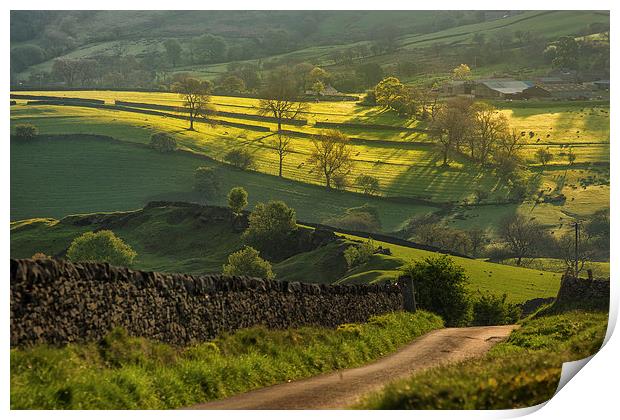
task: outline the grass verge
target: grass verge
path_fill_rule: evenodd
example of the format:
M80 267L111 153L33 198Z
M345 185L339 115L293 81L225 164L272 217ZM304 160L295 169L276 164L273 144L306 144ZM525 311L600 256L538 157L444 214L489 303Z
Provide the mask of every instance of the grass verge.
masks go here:
M496 346L484 358L429 370L402 381L391 384L379 393L369 396L356 408L373 409L509 409L533 406L549 400L554 394L558 384L563 362L585 358L598 351L605 336L608 314L604 312L585 312L575 311L562 314L529 319L524 322L522 328L513 332L507 341Z
M160 409L175 408L224 397L262 387L345 368L360 366L395 350L399 347L432 330L443 327L442 318L427 312L419 311L415 314L400 312L374 317L364 324L345 324L336 329L306 327L284 331L274 331L259 327L238 331L209 342L183 348L178 348L141 338L128 337L122 330L115 330L99 343L72 344L59 348L41 345L32 348L11 350L11 409Z

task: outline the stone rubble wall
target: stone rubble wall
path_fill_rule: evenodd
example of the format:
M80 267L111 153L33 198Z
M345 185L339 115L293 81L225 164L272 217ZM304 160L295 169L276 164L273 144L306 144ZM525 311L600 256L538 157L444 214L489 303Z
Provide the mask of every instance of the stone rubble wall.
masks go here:
M124 327L130 335L144 337L176 345L185 345L212 339L222 333L261 324L272 329L282 329L307 325L334 327L344 323L365 322L372 316L403 309L403 293L398 285L333 285L270 281L255 278L217 275L198 276L140 271L111 266L105 263L73 263L63 260L47 259L41 260L11 259L10 290L10 313L11 347L44 343L59 344L100 340L114 327Z

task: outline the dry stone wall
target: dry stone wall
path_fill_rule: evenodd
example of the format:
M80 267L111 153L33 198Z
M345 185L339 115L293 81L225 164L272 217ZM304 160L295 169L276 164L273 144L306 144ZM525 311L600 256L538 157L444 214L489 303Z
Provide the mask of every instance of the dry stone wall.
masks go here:
M48 259L42 260L11 260L10 281L11 316L10 320L11 346L24 346L42 343L59 344L99 340L114 327L124 327L131 335L145 337L177 345L184 345L211 339L222 333L261 324L273 329L282 329L306 325L333 327L345 323L366 321L370 316L403 309L403 295L399 286L386 284L380 285L332 285L269 281L255 278L214 275L197 276L138 271L97 263L73 263L63 260Z
M560 288L554 305L561 306L568 306L577 308L582 307L586 308L595 307L607 308L609 306L610 294L610 279L590 279L578 278L568 275L564 275L561 280Z

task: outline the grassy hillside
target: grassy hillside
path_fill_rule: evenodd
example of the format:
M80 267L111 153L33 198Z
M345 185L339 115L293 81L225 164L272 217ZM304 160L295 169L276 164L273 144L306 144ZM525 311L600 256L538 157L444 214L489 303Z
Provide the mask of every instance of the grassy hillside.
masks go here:
M162 154L140 145L101 138L75 137L42 138L26 143L11 141L11 220L37 217L62 217L68 214L137 209L154 200L179 200L206 203L205 198L194 191L194 170L201 165L216 168L221 182L221 193L208 203L226 205L226 193L233 187L241 185L249 192L250 206L260 201L283 200L296 209L299 219L316 223L340 215L347 209L368 203L377 207L385 230L395 229L411 215L433 211L434 207L386 201L349 192L327 191L323 188L253 172L244 172L202 157L178 153Z
M163 11L84 11L78 12L49 13L38 18L27 12L13 12L11 21L12 47L37 44L47 49L52 42L46 38L46 31L54 31L63 41L63 49L53 48L44 61L26 68L17 75L17 79L26 80L30 74L51 70L54 58L73 59L125 56L158 58L166 63L160 70L167 73L189 72L196 77L214 79L228 71L229 63L258 65L283 63L312 62L336 73L351 70L333 58L359 46L369 49L375 42L385 42L386 37L392 40L395 50L354 59L354 63L378 63L391 73L399 61L415 62L420 70L407 78L411 82L446 77L451 69L461 61L463 48L472 45L474 35L482 34L490 41L505 33L530 32L551 41L566 35L580 36L596 34L596 25L609 25L609 13L604 11L535 11L513 12L508 15L485 16L485 12L473 11L194 11L167 12ZM170 69L165 58L164 42L171 38L179 40L186 56L191 48L191 39L206 33L220 36L227 46L227 54L205 63L194 64L186 57L181 65ZM507 46L508 54L496 63L479 65L466 59L477 75L489 75L495 72L545 72L550 66L541 60L540 52L535 56L521 51L521 46L511 44Z
M530 102L526 106L501 104L513 128L534 134L523 151L532 176L536 177L542 191L559 189L568 198L561 204L539 203L488 205L481 207L464 207L447 216L446 221L460 228L478 227L493 228L502 216L518 211L536 218L553 230L562 231L573 218L586 216L609 205L609 106L602 104ZM494 174L462 158L454 158L449 169L442 168L437 148L422 134L370 129L343 130L353 137L354 163L351 182L357 175L371 173L380 180L379 195L423 200L439 204L472 202L476 189L488 190L490 203L507 198L508 189ZM174 134L182 148L219 160L233 147L245 147L256 156L259 173L277 174L277 157L268 133L218 125L214 127L198 123L196 132L186 132L186 121L131 112L62 106L43 106L25 105L21 99L11 110L11 123L32 122L45 134L81 133L107 135L129 143L145 144L153 131L164 130ZM320 221L341 213L343 209L365 201L378 203L376 198L332 192L319 188L306 189L307 184L321 185L322 181L306 164L312 145L306 134L321 132L315 125L317 121L332 121L413 126L420 123L404 120L377 108L360 107L352 103L311 103L307 126L285 126L301 133L292 137L294 152L284 161L284 177L302 183L293 183L272 177L260 178L265 187L280 190L299 189L294 193L277 192L289 201L304 202L295 206L301 212L316 200L304 200L322 193L334 198L320 200L315 213L309 211L303 215L305 220ZM13 207L13 219L40 216L61 216L69 213L105 210L124 210L138 207L153 193L197 199L191 195L191 184L168 186L171 179L189 179L189 165L183 164L188 172L169 175L168 170L187 158L151 155L156 163L171 158L170 165L154 164L150 176L166 178L161 185L144 186L145 191L127 195L128 201L121 207L115 204L124 201L114 196L120 192L106 194L106 185L101 185L101 205L71 206L72 199L81 200L80 196L63 198L52 190L72 185L60 176L36 200L40 209L51 208L53 213L35 210L35 206L19 199L19 195L30 196L29 188L20 189ZM14 148L15 174L42 179L63 167L55 168L54 161L44 156L74 154L75 150L68 151L50 150L51 145L39 143ZM97 92L49 92L50 95L98 98L112 104L115 99L172 105L180 103L176 95L163 93ZM381 201L384 231L396 230L408 217L430 211L432 207ZM256 99L213 97L216 109L250 115L256 112ZM78 147L84 157L91 152L99 157L91 161L105 170L107 163L121 147L104 153L93 141ZM549 147L554 159L543 168L533 157L537 149ZM575 165L566 164L569 145L577 156ZM231 179L257 179L257 174L235 173ZM249 121L254 124L276 129L271 123ZM113 164L118 165L136 154L129 154ZM47 153L30 153L42 146ZM248 120L228 118L229 120L248 124ZM348 190L360 191L352 184Z
M99 229L111 229L139 253L133 266L141 269L174 272L200 273L219 272L228 255L241 247L240 233L235 233L227 222L210 223L201 219L201 211L175 206L165 206L125 212L69 216L62 219L28 219L11 223L11 258L28 258L38 251L50 255L63 255L73 239L84 232ZM342 253L345 248L365 239L344 234L344 239L309 252L298 254L273 266L279 280L325 283L339 282L369 283L386 280L395 280L398 276L400 267L408 261L436 255L435 253L376 241L376 245L391 249L393 256L376 255L364 265L348 270ZM456 263L463 266L471 281L469 288L473 291L491 292L497 294L507 293L511 301L517 302L536 297L555 296L559 286L559 274L485 262L480 260L455 257Z

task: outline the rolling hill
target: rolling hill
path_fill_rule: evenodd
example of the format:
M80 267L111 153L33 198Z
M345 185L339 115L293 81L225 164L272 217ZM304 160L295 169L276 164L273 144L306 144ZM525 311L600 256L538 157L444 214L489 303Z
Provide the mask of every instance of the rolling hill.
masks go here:
M242 247L240 233L234 231L228 221L215 222L204 215L209 213L209 209L171 204L154 204L143 209L128 212L98 213L68 216L61 219L41 218L11 222L11 258L27 258L38 252L54 256L62 256L74 238L87 231L110 229L135 249L138 255L134 263L135 268L156 271L198 273L220 272L229 254ZM400 267L410 261L438 255L434 252L376 241L376 245L391 249L393 255L376 255L364 265L348 270L342 253L345 248L365 239L355 236L342 234L342 239L308 252L300 253L274 265L274 271L279 280L321 283L370 283L378 281L394 281L398 276ZM497 264L467 258L453 257L456 263L463 266L471 281L468 287L473 292L479 291L498 294L507 293L511 301L518 302L533 298L554 296L559 286L559 274Z
M433 77L446 77L451 69L463 60L462 52L474 44L473 37L480 34L490 41L505 33L532 33L550 42L562 36L581 36L595 34L609 26L609 13L604 11L515 11L502 13L475 11L244 11L78 11L40 15L13 10L11 17L12 47L35 45L46 51L40 62L27 64L25 68L16 70L15 80L27 80L31 74L51 71L54 59L73 59L106 57L157 57L164 61L164 41L178 38L186 55L192 51L191 40L206 33L220 37L226 46L227 53L200 63L193 63L193 57L173 69L163 65L159 70L169 74L188 72L197 78L214 79L228 71L231 65L252 64L260 67L267 63L271 66L284 63L311 62L335 73L350 71L350 66L339 63L337 57L359 47L368 50L376 43L393 45L386 51L354 59L354 64L377 63L392 74L400 62L415 62L417 67L416 74L404 78L412 82L429 79L428 72L434 72ZM507 54L492 65L466 61L478 75L490 75L497 71L547 71L550 65L542 61L541 50L534 54L523 50L523 46L513 41L506 46ZM55 48L53 44L61 44L63 48ZM57 37L48 39L51 32Z

